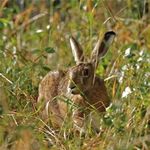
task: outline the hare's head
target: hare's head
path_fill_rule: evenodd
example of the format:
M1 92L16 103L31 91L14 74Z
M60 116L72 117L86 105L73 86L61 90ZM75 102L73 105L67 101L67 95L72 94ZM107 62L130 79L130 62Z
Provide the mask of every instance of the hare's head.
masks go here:
M95 47L92 52L91 57L89 60L86 60L83 54L83 51L79 43L72 37L71 36L70 41L72 51L76 64L77 65L71 68L70 69L68 73L69 77L68 91L72 93L73 94L77 94L88 91L92 87L94 83L95 71L98 65L100 58L101 58L105 55L115 36L115 33L112 31L110 31L105 33L103 39L98 41Z

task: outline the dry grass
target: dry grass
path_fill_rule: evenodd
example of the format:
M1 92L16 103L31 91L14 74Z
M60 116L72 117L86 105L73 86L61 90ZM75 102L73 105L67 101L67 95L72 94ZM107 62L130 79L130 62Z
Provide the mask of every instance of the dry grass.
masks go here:
M49 149L68 149L70 150L83 149L101 150L105 149L122 150L128 150L132 149L139 150L146 150L150 149L150 76L149 68L150 64L150 34L149 13L141 17L142 3L137 0L131 1L117 1L110 0L106 1L98 0L93 1L89 0L76 1L72 0L67 2L62 1L60 5L53 5L54 3L47 1L47 5L41 1L33 3L26 2L24 10L20 9L15 2L7 0L2 0L0 6L0 97L0 150L10 149L13 150L27 150L31 149L36 150L40 149L44 150ZM99 35L100 37L105 31L113 29L118 35L108 54L101 62L97 71L98 74L106 78L106 84L108 88L109 94L112 100L112 104L105 114L99 117L101 133L97 134L90 130L90 123L86 133L83 137L71 132L69 123L65 124L59 131L55 131L50 125L42 120L39 116L40 107L36 108L36 103L38 92L38 85L42 77L50 70L66 68L74 64L68 40L70 34L73 34L83 45L86 54L89 54Z

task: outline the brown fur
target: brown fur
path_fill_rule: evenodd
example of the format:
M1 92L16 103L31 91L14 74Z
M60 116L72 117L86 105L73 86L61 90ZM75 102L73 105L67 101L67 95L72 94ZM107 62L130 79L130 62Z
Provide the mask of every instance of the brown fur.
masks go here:
M93 110L93 109L97 112L104 112L108 106L109 106L110 102L104 82L101 78L95 75L95 70L97 66L98 62L97 57L102 57L107 52L109 43L112 35L114 36L114 32L109 32L105 34L101 45L98 40L98 42L95 49L92 53L92 59L88 62L84 62L83 52L80 45L78 43L73 37L71 40L71 44L73 53L76 63L77 64L73 67L64 72L62 71L54 71L49 73L44 77L39 86L39 92L38 103L40 103L43 99L44 105L42 112L43 119L50 119L54 127L61 127L66 117L70 115L75 128L82 129L80 128L84 127L85 119ZM71 114L70 112L70 108L72 108Z

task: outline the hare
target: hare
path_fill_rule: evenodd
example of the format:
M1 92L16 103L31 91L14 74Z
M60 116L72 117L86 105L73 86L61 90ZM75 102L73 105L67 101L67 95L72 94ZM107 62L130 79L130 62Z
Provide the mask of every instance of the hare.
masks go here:
M115 32L111 31L107 31L103 37L101 42L100 38L92 52L90 60L86 60L83 54L83 51L80 44L76 41L74 37L70 37L70 42L72 53L76 63L76 65L72 67L65 71L57 70L59 71L51 71L44 77L39 86L39 90L38 103L42 102L44 103L44 107L42 115L45 119L50 119L53 126L57 127L61 127L66 117L69 113L69 105L74 106L72 112L71 117L75 128L80 130L84 126L85 116L90 114L90 108L94 108L96 111L101 112L105 111L110 104L110 101L104 82L105 81L95 74L100 59L105 55L115 36Z

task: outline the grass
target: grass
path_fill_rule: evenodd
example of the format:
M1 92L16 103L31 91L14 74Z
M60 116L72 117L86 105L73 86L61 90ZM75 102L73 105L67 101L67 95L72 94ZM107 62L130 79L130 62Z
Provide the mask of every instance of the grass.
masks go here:
M150 47L150 39L149 35L150 31L149 18L150 15L141 16L140 9L143 5L134 0L124 1L120 2L116 0L115 2L98 0L93 1L89 0L77 1L72 0L67 2L63 2L59 5L52 5L52 1L47 1L47 6L42 1L31 3L26 0L26 6L23 12L13 1L3 0L0 6L0 98L0 150L10 149L15 150L26 150L31 149L35 150L58 149L70 149L68 150L84 149L103 150L103 149L126 150L146 150L150 149L150 72L150 55L149 51ZM36 106L36 102L38 94L38 85L42 78L51 70L64 69L74 65L73 57L70 50L69 37L72 34L77 37L85 51L84 52L89 55L97 39L106 31L112 29L118 34L107 55L101 62L96 73L106 79L106 85L110 95L112 102L106 113L99 117L101 133L97 134L92 132L89 127L85 136L78 136L70 131L70 123L66 124L58 131L54 131L54 129L41 119L39 115L39 111ZM90 128L90 122L86 123Z

